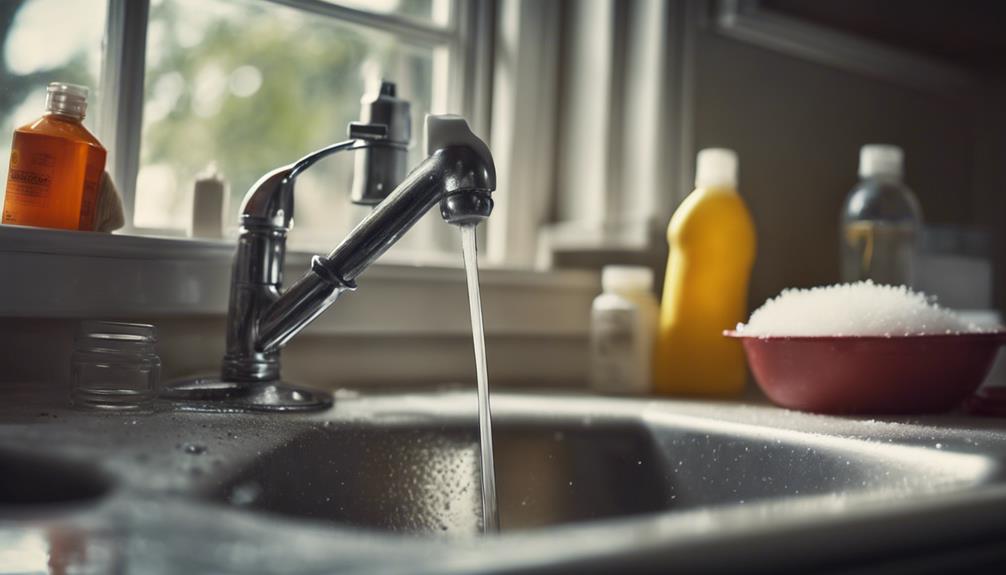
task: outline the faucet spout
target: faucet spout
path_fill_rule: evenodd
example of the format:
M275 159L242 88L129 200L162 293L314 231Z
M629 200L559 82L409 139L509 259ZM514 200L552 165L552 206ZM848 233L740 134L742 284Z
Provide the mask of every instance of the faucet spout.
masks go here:
M332 304L342 292L356 288L355 279L394 244L427 212L438 204L444 221L457 225L474 225L488 217L493 207L491 193L496 187L494 164L485 144L470 133L464 120L452 118L445 119L432 116L427 119L428 140L438 147L326 257L315 256L309 271L262 312L255 346L258 353L273 354ZM448 126L451 138L444 137L443 126Z
M455 224L474 224L488 217L493 207L491 193L496 187L493 165L484 162L482 157L466 146L452 146L435 152L421 164L366 218L324 260L324 264L332 274L346 281L352 281L394 244L428 211L439 204L444 221Z

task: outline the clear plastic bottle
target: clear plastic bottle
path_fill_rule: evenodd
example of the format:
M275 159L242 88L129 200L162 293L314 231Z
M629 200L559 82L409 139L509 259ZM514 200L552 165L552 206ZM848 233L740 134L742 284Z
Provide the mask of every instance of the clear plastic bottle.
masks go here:
M869 279L879 284L912 286L915 276L915 268L922 222L922 211L914 194L903 182L903 151L897 146L872 144L861 147L859 169L860 182L847 196L841 217L841 244L842 279L845 283Z
M149 409L157 396L160 376L161 362L154 348L157 340L155 327L148 324L101 321L83 321L75 338L75 349L71 361L71 397L75 406L110 411L133 411Z
M653 349L659 314L659 307L653 292L653 274L649 268L631 266L606 266L602 272L602 283L603 293L594 300L591 318L591 385L597 392L619 394L645 394L651 389L651 370Z
M94 136L82 124L86 110L88 89L83 86L52 82L47 89L46 114L34 122L16 129L13 139L2 220L6 224L78 230L93 230L98 196L106 159L106 150Z

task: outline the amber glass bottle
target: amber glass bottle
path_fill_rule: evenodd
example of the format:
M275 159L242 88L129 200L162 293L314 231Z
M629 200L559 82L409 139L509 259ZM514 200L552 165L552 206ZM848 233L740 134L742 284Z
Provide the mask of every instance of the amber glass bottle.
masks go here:
M47 89L46 114L34 122L19 128L14 133L2 220L6 224L79 230L93 230L97 197L106 159L106 150L95 137L82 124L86 109L87 87L52 82Z

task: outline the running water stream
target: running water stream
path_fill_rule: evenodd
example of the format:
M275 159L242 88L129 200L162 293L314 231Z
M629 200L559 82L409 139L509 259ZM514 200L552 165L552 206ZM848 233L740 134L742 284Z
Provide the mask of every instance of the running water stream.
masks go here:
M476 225L461 226L462 244L467 280L478 384L478 407L482 477L483 513L483 533L496 533L499 529L499 521L496 492L490 405L483 325L477 264L476 233Z

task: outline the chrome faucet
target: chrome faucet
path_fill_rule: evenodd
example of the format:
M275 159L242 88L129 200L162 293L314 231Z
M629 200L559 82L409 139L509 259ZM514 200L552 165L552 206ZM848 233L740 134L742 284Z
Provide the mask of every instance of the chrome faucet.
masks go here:
M426 116L426 158L327 256L314 256L309 271L285 291L281 288L286 236L293 220L293 183L297 175L320 158L344 149L379 151L381 147L401 145L400 141L388 141L389 130L382 124L350 124L350 140L329 147L265 174L246 194L241 211L241 231L232 272L227 328L227 344L220 377L189 380L170 385L163 396L194 408L281 411L322 409L332 404L332 394L281 382L280 361L282 347L335 302L343 291L356 289L356 278L401 237L430 209L437 204L446 223L471 226L487 218L494 207L491 193L496 187L494 161L486 144L472 133L464 119L457 116ZM386 161L368 161L366 165L389 165ZM359 194L373 202L373 193ZM365 178L371 184L381 177Z

